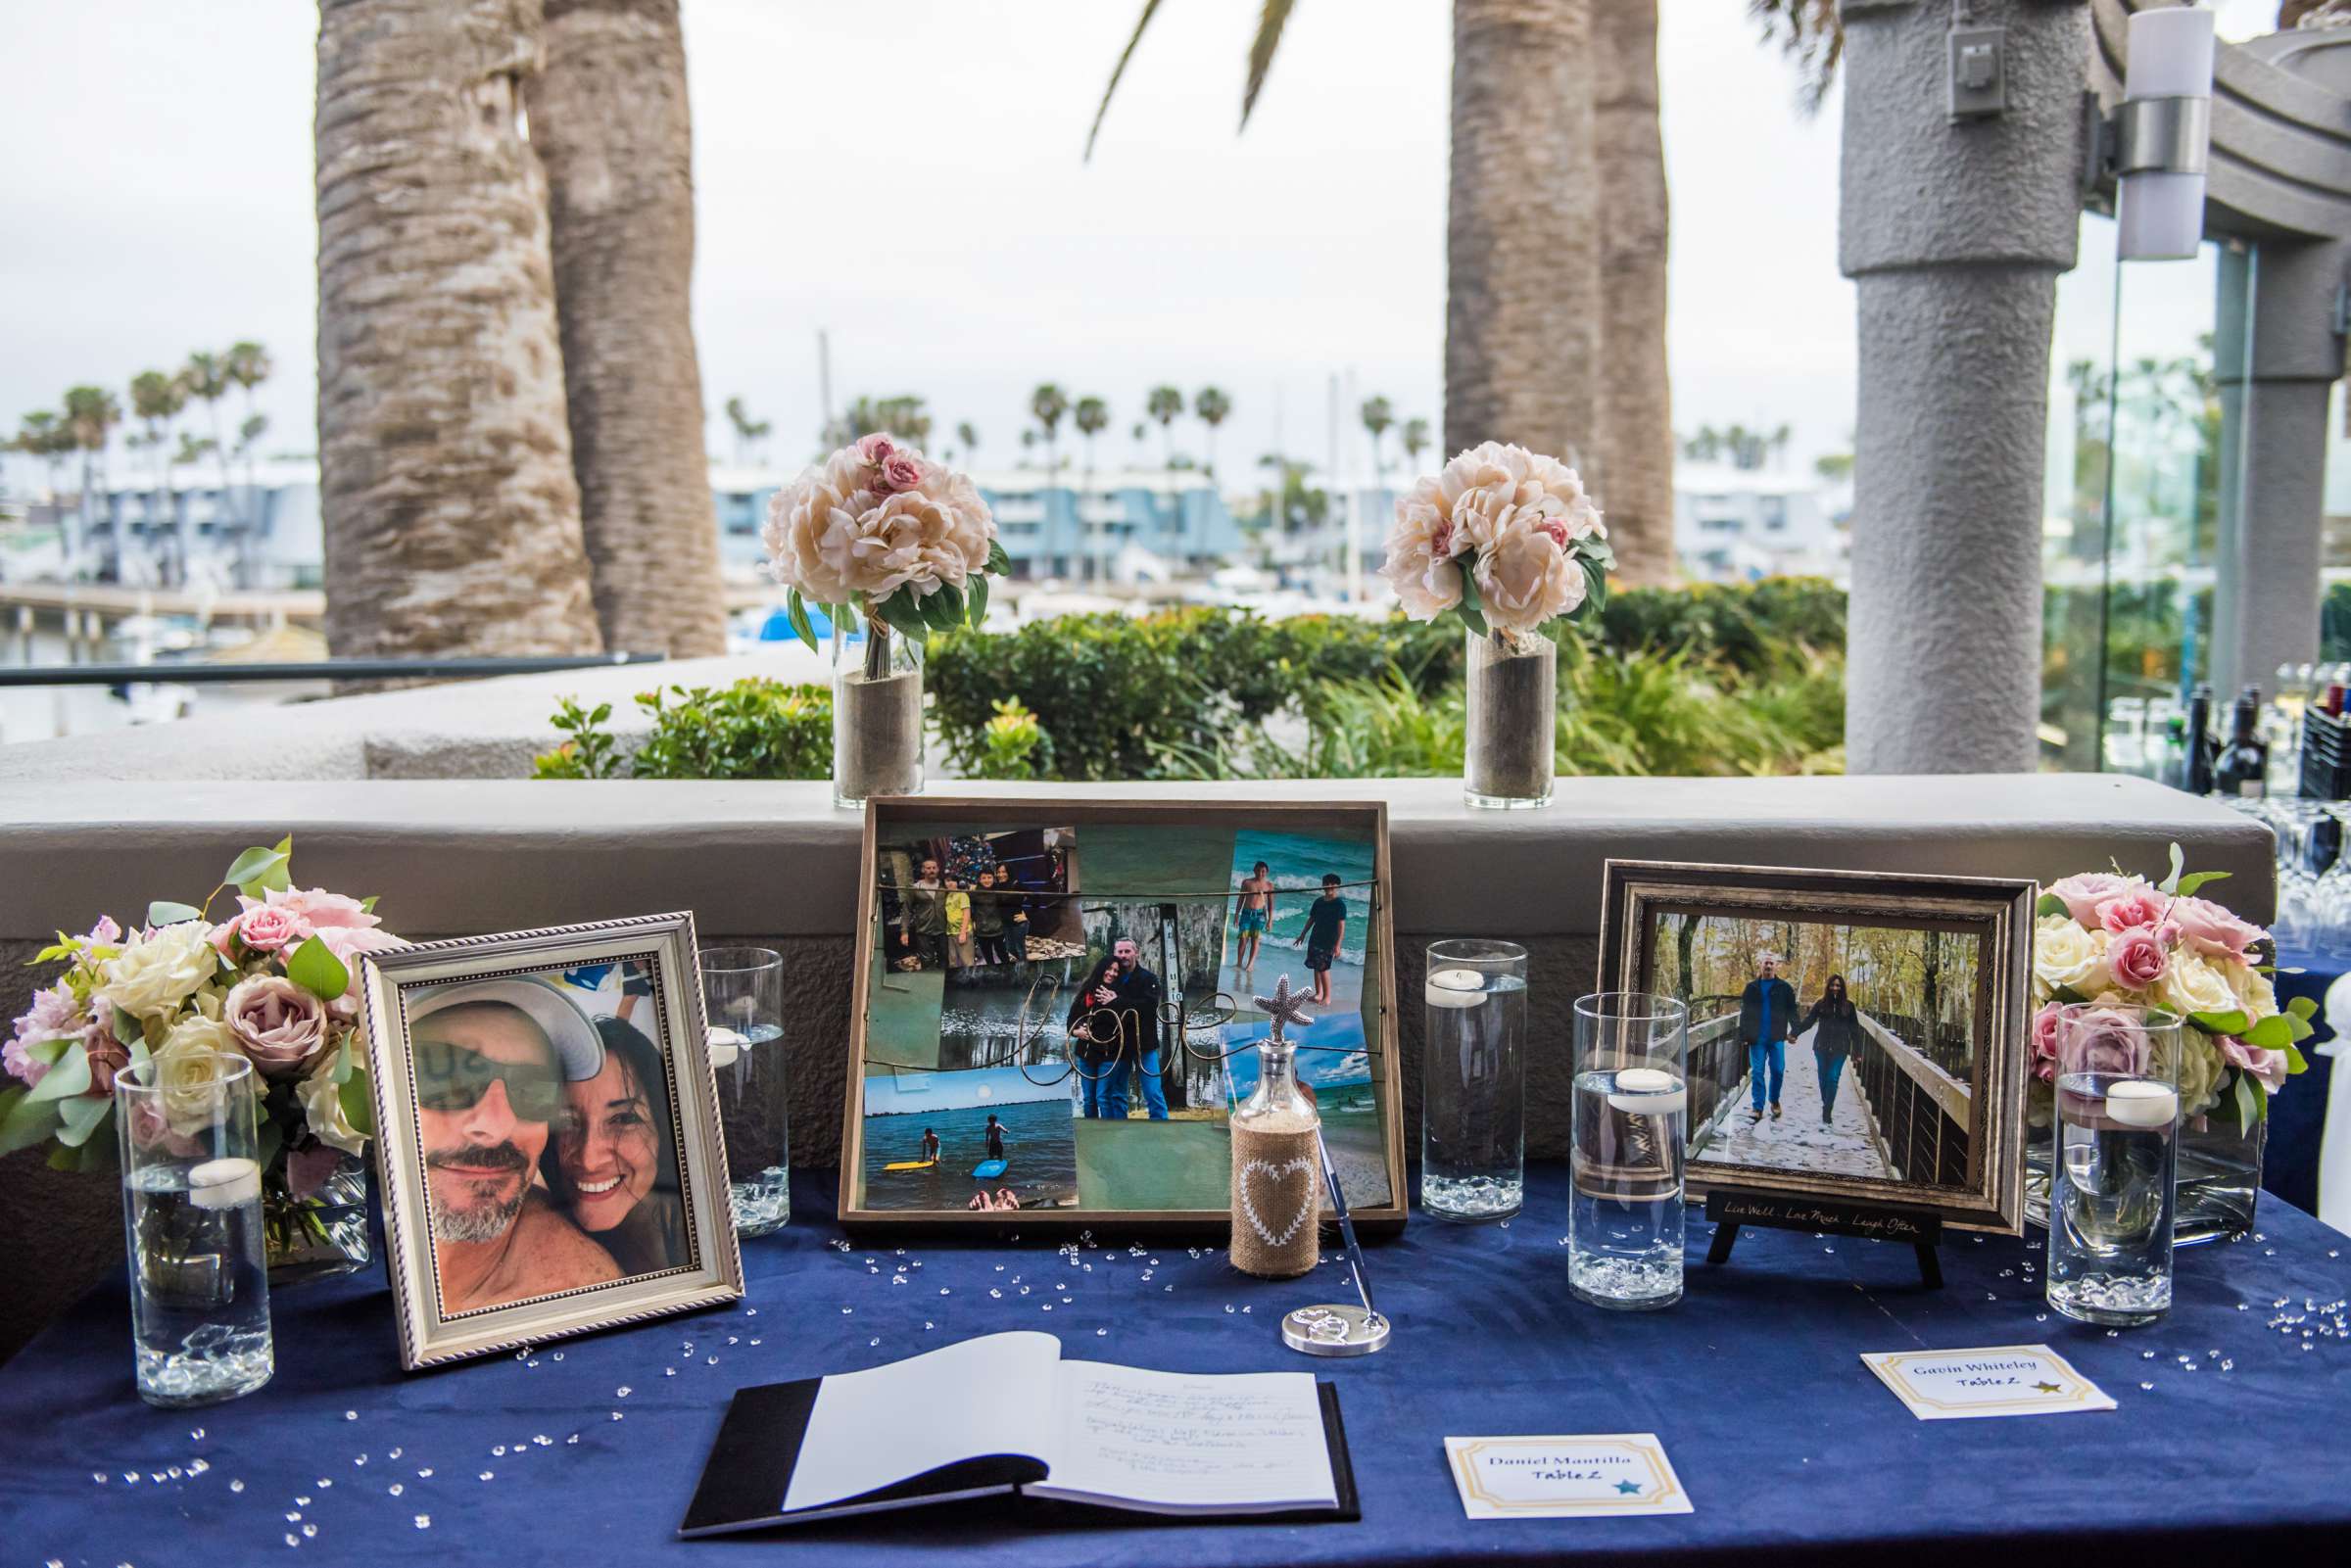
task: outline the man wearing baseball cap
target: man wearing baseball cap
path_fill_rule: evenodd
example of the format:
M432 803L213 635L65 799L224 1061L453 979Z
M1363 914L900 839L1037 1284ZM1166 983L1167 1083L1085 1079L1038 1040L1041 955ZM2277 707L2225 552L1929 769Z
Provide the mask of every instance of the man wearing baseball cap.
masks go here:
M594 1077L602 1066L603 1046L594 1022L553 983L528 976L457 982L426 993L410 1009L410 1052L424 1163L426 1197L444 1316L622 1277L612 1258L555 1208L532 1177L551 1132L568 1114L563 1083Z

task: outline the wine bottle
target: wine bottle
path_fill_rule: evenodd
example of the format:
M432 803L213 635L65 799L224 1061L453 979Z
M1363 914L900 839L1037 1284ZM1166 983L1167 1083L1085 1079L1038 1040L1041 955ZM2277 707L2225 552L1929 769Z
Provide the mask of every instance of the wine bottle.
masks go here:
M2189 704L2181 785L2186 792L2198 795L2211 794L2213 785L2210 723L2212 695L2210 687L2200 684L2193 689Z
M2214 763L2214 785L2220 795L2236 798L2267 798L2268 747L2257 733L2259 699L2253 688L2248 688L2232 703L2231 738Z

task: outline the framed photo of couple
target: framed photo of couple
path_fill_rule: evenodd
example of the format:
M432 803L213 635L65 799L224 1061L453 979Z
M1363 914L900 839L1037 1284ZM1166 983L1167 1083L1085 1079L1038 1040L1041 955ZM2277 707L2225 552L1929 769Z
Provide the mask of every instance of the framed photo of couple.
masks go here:
M1600 988L1672 995L1688 1006L1688 1190L1750 1189L1932 1211L1950 1226L2016 1233L2021 1227L2027 1004L2036 887L2031 881L1609 860L1605 873Z
M1288 1030L1358 1225L1400 1226L1405 1213L1385 805L923 797L868 803L839 1212L853 1225L992 1223L1017 1212L1022 1225L1090 1225L1108 1217L1207 1230L1229 1220L1230 1113L1253 1089L1270 1019L1255 1005L1284 978L1308 999L1309 1025Z
M416 1368L739 1299L744 1290L690 914L672 915L418 944L362 955L360 992L375 1106L379 1169L403 1366Z

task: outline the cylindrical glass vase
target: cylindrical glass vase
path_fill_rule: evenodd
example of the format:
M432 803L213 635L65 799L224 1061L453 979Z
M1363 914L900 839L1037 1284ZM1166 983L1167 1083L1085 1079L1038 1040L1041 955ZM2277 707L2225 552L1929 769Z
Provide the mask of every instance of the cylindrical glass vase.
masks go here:
M1602 993L1577 999L1574 1014L1569 1284L1576 1298L1602 1307L1637 1309L1670 1307L1683 1295L1687 1101L1687 1009L1676 998L1639 993Z
M1443 940L1428 946L1424 1003L1422 1209L1430 1217L1465 1223L1505 1218L1519 1212L1523 1196L1525 1037L1528 996L1526 949L1511 942L1481 939Z
M2051 1184L2045 1295L2052 1308L2077 1320L2117 1327L2145 1325L2171 1307L2180 1116L2179 1070L2183 1022L2175 1015L2126 1007L2072 1006L2058 1015L2054 1091L2055 1144Z
M709 1028L709 1050L717 1085L719 1113L729 1166L732 1208L740 1238L767 1235L787 1225L790 1216L789 1106L783 1031L783 960L775 950L753 947L702 948L697 954Z
M1554 789L1558 644L1540 633L1496 630L1486 635L1466 634L1465 801L1473 807L1507 809L1548 806Z
M197 1051L125 1068L115 1078L116 1117L120 1154L137 1390L143 1401L163 1408L200 1405L241 1397L267 1384L273 1369L258 1113L261 1080L241 1055Z
M869 616L860 634L852 636L836 620L832 641L834 675L834 792L837 806L859 809L869 797L919 793L924 784L924 720L921 643Z

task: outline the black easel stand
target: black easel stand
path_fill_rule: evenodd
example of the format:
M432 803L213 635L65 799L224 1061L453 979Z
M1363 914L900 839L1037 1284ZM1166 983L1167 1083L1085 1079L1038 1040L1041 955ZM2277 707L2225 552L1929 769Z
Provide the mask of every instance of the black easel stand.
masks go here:
M1727 1263L1742 1226L1750 1225L1912 1243L1923 1287L1938 1290L1943 1283L1939 1257L1941 1217L1933 1212L1903 1207L1849 1203L1777 1191L1717 1189L1707 1194L1706 1218L1716 1226L1706 1258L1708 1265Z

